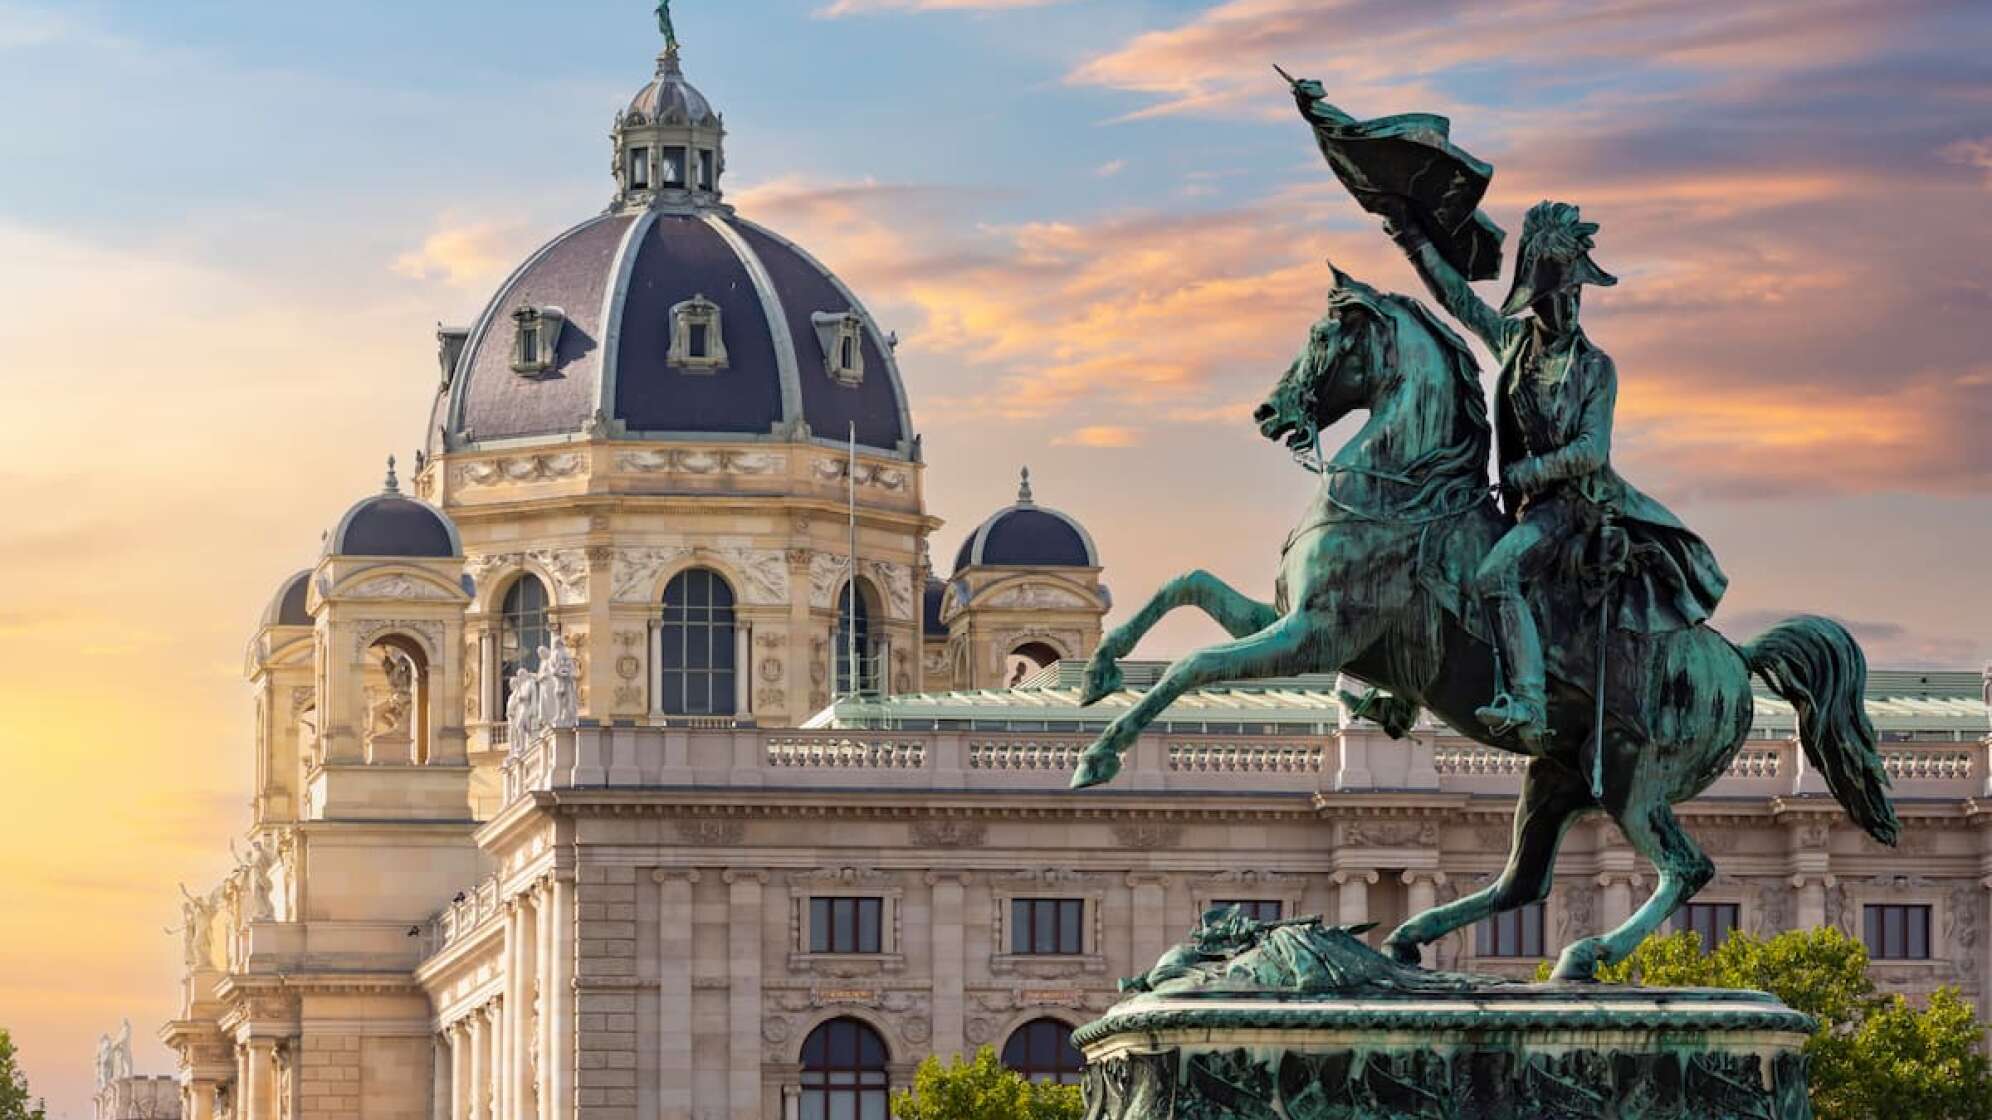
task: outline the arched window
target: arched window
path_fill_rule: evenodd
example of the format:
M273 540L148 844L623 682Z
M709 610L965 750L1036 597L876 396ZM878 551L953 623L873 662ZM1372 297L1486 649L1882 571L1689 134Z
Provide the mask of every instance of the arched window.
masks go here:
M735 597L725 579L709 569L694 568L676 575L665 588L661 634L662 656L662 711L674 715L733 715L736 711Z
M858 660L857 691L865 693L878 692L879 672L872 637L870 594L866 588L858 587L853 607L854 582L847 582L839 599L835 650L837 691L839 695L848 695L853 691L850 659L854 646Z
M1012 1033L1004 1046L1001 1057L1005 1067L1031 1081L1076 1085L1082 1082L1084 1056L1072 1045L1072 1029L1063 1022L1050 1018L1040 1018L1025 1024Z
M1005 687L1015 687L1061 659L1060 652L1043 641L1033 641L1020 645L1006 656Z
M537 672L540 662L539 651L553 642L548 617L548 595L544 584L535 576L527 574L518 578L506 592L501 609L500 644L499 704L497 711L490 716L491 720L503 722L508 707L514 676L520 668L530 673Z
M889 1087L885 1043L873 1029L857 1019L840 1018L821 1024L807 1037L802 1046L800 1120L887 1120Z

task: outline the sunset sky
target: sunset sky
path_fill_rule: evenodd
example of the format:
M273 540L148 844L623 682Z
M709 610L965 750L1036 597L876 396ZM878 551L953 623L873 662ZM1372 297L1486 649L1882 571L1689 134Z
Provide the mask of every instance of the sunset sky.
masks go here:
M1311 481L1248 422L1321 307L1328 259L1384 288L1415 288L1393 248L1330 178L1269 64L1318 77L1350 113L1448 113L1456 141L1498 168L1488 209L1511 232L1538 198L1566 198L1602 225L1596 258L1623 283L1586 299L1586 326L1621 374L1617 465L1707 535L1733 580L1720 622L1741 638L1778 615L1813 609L1849 620L1879 665L1978 666L1992 651L1992 5L1921 0L1538 0L1516 5L1440 0L676 0L686 73L727 115L729 202L815 251L898 333L943 556L1032 469L1038 498L1089 525L1123 609L1193 565L1262 591ZM210 885L248 816L251 699L241 675L242 648L267 598L351 501L377 487L387 453L413 456L436 381L434 324L469 322L506 271L544 240L607 204L611 115L649 75L657 45L650 0L343 0L332 2L0 0L0 358L9 510L0 538L0 1015L57 1115L84 1117L95 1036L132 1017L141 1072L172 1068L153 1031L175 1011L177 881ZM1140 654L1165 657L1215 635L1188 620L1161 630Z

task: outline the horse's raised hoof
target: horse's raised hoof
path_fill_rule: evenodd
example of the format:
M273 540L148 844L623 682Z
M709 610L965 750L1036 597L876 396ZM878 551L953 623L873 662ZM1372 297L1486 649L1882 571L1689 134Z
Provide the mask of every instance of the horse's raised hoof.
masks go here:
M1109 782L1120 772L1122 765L1118 754L1109 750L1093 748L1082 753L1070 783L1070 788L1075 790L1087 788Z
M1080 706L1089 706L1110 695L1121 690L1124 686L1123 672L1115 659L1102 659L1096 656L1087 666L1083 675Z
M1564 949L1551 975L1553 981L1563 982L1596 983L1596 967L1606 958L1603 942L1595 938L1586 938L1573 943Z
M1422 957L1421 946L1413 942L1388 939L1382 945L1383 954L1396 963L1412 967L1422 967Z

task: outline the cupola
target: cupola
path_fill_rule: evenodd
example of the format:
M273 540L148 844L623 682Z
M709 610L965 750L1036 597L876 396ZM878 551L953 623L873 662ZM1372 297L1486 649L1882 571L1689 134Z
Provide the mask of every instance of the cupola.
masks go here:
M720 181L724 168L724 123L705 97L684 76L669 4L667 0L658 9L660 26L665 42L654 76L617 115L612 132L614 143L614 174L619 188L611 208L615 212L640 211L653 208L694 209L717 206L721 198Z

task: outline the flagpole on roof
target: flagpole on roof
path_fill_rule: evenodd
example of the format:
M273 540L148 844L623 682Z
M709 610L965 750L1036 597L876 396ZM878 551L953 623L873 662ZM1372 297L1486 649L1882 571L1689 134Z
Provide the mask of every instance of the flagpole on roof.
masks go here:
M861 673L858 658L858 636L856 626L858 559L858 534L856 504L857 482L857 457L855 435L855 421L849 427L847 474L848 532L849 566L848 570L846 619L847 639L848 688L853 698L861 695Z

